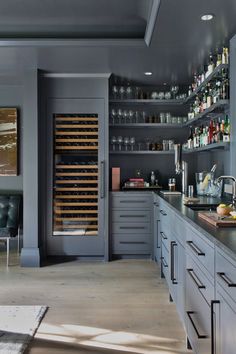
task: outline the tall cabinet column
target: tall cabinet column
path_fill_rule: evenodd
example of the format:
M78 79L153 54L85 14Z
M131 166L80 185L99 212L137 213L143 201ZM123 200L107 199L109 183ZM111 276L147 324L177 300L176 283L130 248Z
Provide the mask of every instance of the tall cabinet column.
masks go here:
M21 266L28 267L40 267L39 236L39 222L38 218L39 208L38 209L39 199L38 187L39 183L38 174L38 159L39 155L38 134L38 69L32 69L24 73L24 98L22 118L23 130L23 212L23 248L21 252Z

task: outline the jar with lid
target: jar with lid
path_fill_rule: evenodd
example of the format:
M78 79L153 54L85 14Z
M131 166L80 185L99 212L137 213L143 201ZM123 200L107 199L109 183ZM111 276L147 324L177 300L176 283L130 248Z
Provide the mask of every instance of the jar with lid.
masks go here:
M169 191L175 191L176 189L176 179L174 178L169 178L168 183Z

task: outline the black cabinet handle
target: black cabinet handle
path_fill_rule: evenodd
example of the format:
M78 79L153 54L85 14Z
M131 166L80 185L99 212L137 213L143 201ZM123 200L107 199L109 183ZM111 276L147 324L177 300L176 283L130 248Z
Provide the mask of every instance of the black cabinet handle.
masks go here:
M168 268L168 264L166 263L164 257L161 257L162 265L167 268Z
M101 199L104 199L105 197L105 161L101 161L100 164L100 195Z
M196 254L199 256L205 256L205 253L200 250L194 243L193 241L187 241L187 243L195 253Z
M205 285L202 284L197 276L193 270L194 269L187 269L187 271L196 285L197 285L198 289L204 289L206 288Z
M159 244L159 239L158 230L157 233L157 245L156 246L159 250L161 247ZM157 231L158 229L158 219L157 221Z
M217 272L217 275L226 283L228 287L236 287L236 283L233 283L224 272Z
M196 334L197 334L198 339L202 339L207 338L207 335L201 335L198 330L191 316L192 315L196 312L191 311L187 311L187 315L194 329Z
M177 280L176 282L175 273L175 266L174 261L175 263L174 251L174 247L178 246L176 245L178 244L174 241L171 241L170 246L170 253L171 269L171 273L170 277L172 282L172 284L178 284Z
M220 301L218 300L212 300L211 303L211 354L216 354L215 351L215 329L214 312L214 305L216 304L220 304Z
M167 214L162 210L160 210L160 212L163 216L167 216Z
M160 233L163 239L166 240L169 238L164 234L165 233L161 231Z

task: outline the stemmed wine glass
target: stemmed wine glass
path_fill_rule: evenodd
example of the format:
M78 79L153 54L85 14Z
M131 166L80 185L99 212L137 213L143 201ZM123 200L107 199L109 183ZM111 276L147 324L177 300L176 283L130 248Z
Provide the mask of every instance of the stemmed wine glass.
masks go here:
M126 110L123 111L124 124L129 123L128 120L129 116L129 112Z
M129 137L124 137L124 141L125 151L127 151L128 150L128 146L130 142L130 141Z
M112 97L113 99L117 99L118 97L118 87L115 85L113 85L112 88Z
M120 152L121 150L123 141L123 137L122 136L118 136L117 141L119 149Z
M133 110L129 110L129 122L132 123L133 121L134 111Z
M113 151L115 151L115 145L117 142L117 138L114 136L112 136L111 141L111 143Z
M115 120L117 115L116 110L113 108L111 111L111 117L113 126L115 124Z
M118 124L121 124L123 116L123 112L122 109L118 109L118 113L117 111L118 117Z
M171 91L173 95L173 98L176 99L176 94L177 94L179 90L179 86L177 85L172 85L171 87Z
M130 137L130 139L131 151L135 150L134 149L135 141L135 137Z

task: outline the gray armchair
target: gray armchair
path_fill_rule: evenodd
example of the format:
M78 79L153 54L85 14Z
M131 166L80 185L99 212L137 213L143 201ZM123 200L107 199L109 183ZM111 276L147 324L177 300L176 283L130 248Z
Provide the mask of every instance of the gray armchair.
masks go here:
M21 195L0 195L0 241L6 242L7 248L7 267L9 264L9 252L10 240L17 237L18 245L18 253L20 249L20 235L19 231L20 227L20 213L21 199Z

